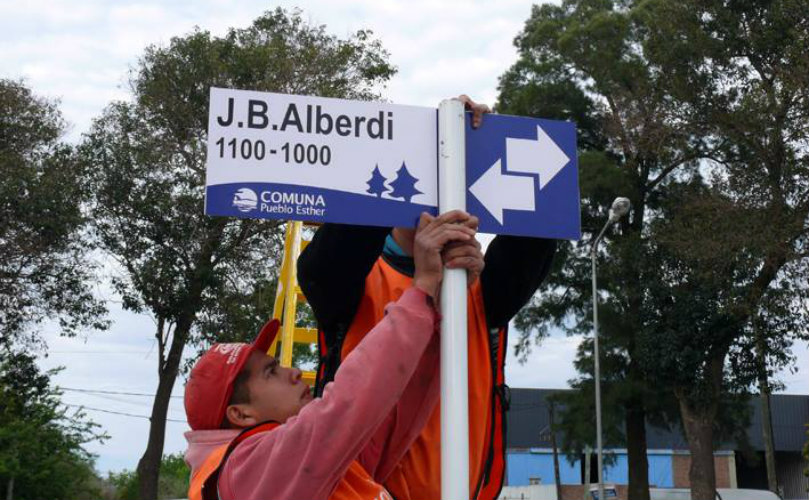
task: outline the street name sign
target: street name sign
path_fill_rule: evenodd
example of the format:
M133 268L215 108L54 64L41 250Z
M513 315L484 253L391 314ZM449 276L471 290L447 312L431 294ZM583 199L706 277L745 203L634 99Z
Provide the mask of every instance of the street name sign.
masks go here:
M386 226L414 226L421 212L436 213L438 204L437 110L433 108L239 90L211 88L205 210L207 215L300 220ZM486 114L481 128L472 130L467 116L466 146L467 164L467 210L481 219L481 232L573 239L580 238L579 199L574 125L566 122Z
M467 211L480 218L480 232L546 237L558 239L580 239L580 200L579 196L575 125L570 122L491 114L484 117L482 126L472 130L468 117L466 127L466 157Z

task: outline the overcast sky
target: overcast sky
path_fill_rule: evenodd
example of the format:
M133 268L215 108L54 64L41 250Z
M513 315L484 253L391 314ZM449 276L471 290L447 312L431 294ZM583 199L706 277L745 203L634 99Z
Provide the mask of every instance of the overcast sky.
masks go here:
M329 32L342 37L361 29L372 29L390 53L390 61L400 70L383 92L385 98L397 104L436 106L441 99L465 93L483 102L495 103L498 78L517 58L512 42L530 13L530 1L334 0L315 2L277 2L202 0L192 2L85 0L29 0L0 2L0 78L24 78L36 93L61 100L61 111L72 126L66 139L75 143L109 101L127 98L126 76L148 44L166 44L171 37L186 34L196 26L222 36L228 27L244 27L263 12L277 6L302 8L304 17L317 24L325 24ZM89 448L99 456L97 466L100 471L134 469L146 443L151 397L115 394L86 394L81 390L100 390L152 395L157 387L156 348L152 339L155 326L151 318L121 311L115 297L99 284L99 293L110 300L112 330L102 333L92 333L82 339L63 339L49 332L49 357L40 361L43 367L65 366L55 380L65 388L65 402L82 406L112 437L104 445L92 444ZM513 387L564 387L575 374L572 363L580 338L554 335L533 352L528 364L519 365L510 353L506 381ZM181 379L174 390L167 429L165 453L182 451L185 446L182 434L185 429ZM801 372L781 374L789 393L809 394L806 344L797 347Z

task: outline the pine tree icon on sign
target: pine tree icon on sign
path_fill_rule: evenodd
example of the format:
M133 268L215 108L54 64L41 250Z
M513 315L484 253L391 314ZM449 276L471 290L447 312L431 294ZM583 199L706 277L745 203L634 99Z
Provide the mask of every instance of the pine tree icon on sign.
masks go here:
M410 174L404 162L403 162L402 166L396 173L397 175L395 179L388 184L394 190L388 195L393 198L401 198L409 203L412 197L418 194L422 194L422 192L415 188L415 184L419 180Z
M367 182L369 187L366 192L370 194L375 194L378 198L389 189L385 185L386 178L383 176L379 170L378 166L377 164L375 168L372 172L372 176Z

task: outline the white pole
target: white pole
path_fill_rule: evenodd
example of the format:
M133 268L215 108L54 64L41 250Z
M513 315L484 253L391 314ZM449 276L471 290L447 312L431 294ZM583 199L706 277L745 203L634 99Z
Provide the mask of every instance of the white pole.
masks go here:
M593 324L594 332L594 350L593 354L594 360L595 401L596 419L597 453L598 489L598 500L604 500L603 463L602 422L601 401L600 357L598 323L597 277L597 247L608 227L613 223L612 215L602 229L597 237L593 242L591 249L592 271Z
M594 366L597 442L598 491L598 500L604 500L603 461L603 455L601 395L600 358L598 322L597 267L597 247L610 225L616 222L622 217L627 214L630 207L629 198L619 197L614 200L609 212L609 218L593 243L591 248L592 270L593 325L594 331Z
M468 386L467 315L467 280L466 271L461 269L445 269L441 293L441 455L441 500L469 500ZM438 110L439 170L438 184L439 213L456 209L466 210L465 146L464 106L458 99L442 100Z
M599 344L597 305L597 294L596 265L597 257L596 246L601 235L593 245L593 250L591 254L592 262L593 323L594 325L594 369L597 440L598 493L598 500L604 500L603 463L602 421L601 406L600 354Z

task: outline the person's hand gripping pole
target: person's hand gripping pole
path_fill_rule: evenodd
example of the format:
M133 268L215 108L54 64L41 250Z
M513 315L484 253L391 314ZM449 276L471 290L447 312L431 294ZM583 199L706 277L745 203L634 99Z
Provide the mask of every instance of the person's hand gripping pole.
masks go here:
M438 301L444 265L458 269L466 269L472 273L482 271L482 255L480 261L475 258L473 249L477 248L475 237L477 220L464 211L454 210L435 217L425 213L421 215L414 242L414 255L415 271L413 284ZM448 260L445 249L451 250Z

